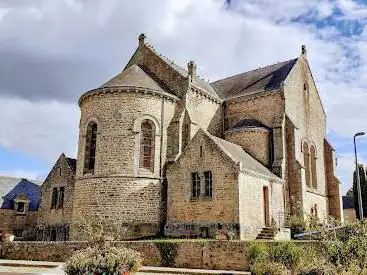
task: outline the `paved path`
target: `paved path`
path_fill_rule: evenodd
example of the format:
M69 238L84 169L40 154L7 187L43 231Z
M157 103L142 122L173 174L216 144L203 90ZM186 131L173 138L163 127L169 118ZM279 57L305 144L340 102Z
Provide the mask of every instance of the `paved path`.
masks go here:
M60 275L64 274L62 268L63 262L53 262L31 261L10 260L6 260L0 259L0 275L31 274L31 275L40 274L48 275L49 274L56 274ZM249 272L235 271L213 270L196 269L176 268L159 267L143 266L137 274L141 275L166 274L164 275L171 274L173 275L178 274L242 274L250 274Z

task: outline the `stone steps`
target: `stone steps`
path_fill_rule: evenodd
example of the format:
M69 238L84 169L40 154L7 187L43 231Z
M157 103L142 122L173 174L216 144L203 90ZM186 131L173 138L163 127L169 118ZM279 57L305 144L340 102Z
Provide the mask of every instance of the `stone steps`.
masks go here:
M262 229L258 235L256 239L262 239L269 240L273 240L275 235L274 231L269 227L266 227L262 228Z

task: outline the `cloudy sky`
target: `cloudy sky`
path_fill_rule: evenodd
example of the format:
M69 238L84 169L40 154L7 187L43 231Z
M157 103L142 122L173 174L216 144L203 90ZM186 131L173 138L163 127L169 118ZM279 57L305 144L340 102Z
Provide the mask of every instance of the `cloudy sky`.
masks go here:
M62 151L74 158L76 153L79 112L77 101L82 93L103 83L122 69L137 46L137 37L142 32L146 33L148 41L161 52L183 66L191 59L197 61L199 74L211 81L230 75L299 56L302 43L307 45L308 57L328 118L328 136L337 151L338 161L338 175L342 181L343 193L351 184L351 175L353 167L353 134L357 131L367 131L367 6L364 1L340 0L294 0L290 1L268 0L163 0L159 1L143 0L0 0L0 116L2 120L0 128L0 174L28 177L35 179L43 179ZM367 164L367 136L359 140L359 157Z

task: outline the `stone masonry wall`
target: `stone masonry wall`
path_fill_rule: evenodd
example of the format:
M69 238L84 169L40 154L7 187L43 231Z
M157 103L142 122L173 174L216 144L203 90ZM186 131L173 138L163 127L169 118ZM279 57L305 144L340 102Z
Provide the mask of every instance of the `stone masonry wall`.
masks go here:
M39 209L38 214L37 224L52 225L58 225L71 224L72 217L73 197L74 188L75 172L71 170L66 161L64 155L61 155L43 184L41 188L41 200ZM57 188L59 193L60 187L64 187L64 201L62 209L58 207L51 209L52 196L53 188Z
M263 129L259 128L260 129L250 129L227 131L225 134L225 139L230 142L240 145L244 150L256 159L266 167L270 167L271 163L270 162L270 134L268 130Z
M216 148L206 136L202 135L194 138L176 164L175 164L167 171L168 187L168 224L183 223L191 224L194 223L234 223L238 222L237 181L236 169L230 160ZM203 171L212 171L213 195L211 199L201 196L198 200L191 197L192 191L191 182L192 184L192 172L198 172L201 178L201 192L203 196L204 190L204 178ZM200 146L202 146L203 157L200 157Z
M181 268L215 269L226 270L249 270L248 249L251 242L237 241L187 241L183 242L167 241L141 241L137 242L114 242L113 245L118 246L123 246L137 250L143 255L143 264L150 266L169 266ZM86 247L88 243L78 242L15 242L11 243L0 243L0 259L27 260L33 260L63 262L75 251ZM305 246L313 242L297 242L296 245ZM273 245L277 242L265 242L266 245Z
M81 103L81 112L78 159L74 198L73 223L77 220L80 215L92 215L97 214L126 225L129 229L129 236L134 236L156 234L159 229L161 198L160 166L164 164L166 158L167 140L167 128L174 114L175 104L172 100L164 99L160 96L131 92L118 92L92 96ZM153 172L139 168L140 142L140 125L144 119L152 120L155 126L154 167ZM86 128L90 120L94 120L98 123L95 169L93 174L83 174L85 140Z
M12 209L0 209L0 231L13 234L14 229L15 230L23 230L24 232L32 230L35 228L37 219L37 211L27 211L26 214L20 214L16 213L16 211Z
M297 179L289 179L290 183L298 184L302 184L303 207L306 214L311 214L311 208L317 205L318 213L320 220L323 221L328 215L328 207L327 188L325 176L324 157L324 140L326 136L326 117L315 85L305 57L302 55L292 69L285 82L284 88L285 106L286 114L295 127L295 133L294 137L295 147L295 160L302 165L302 170L303 178L302 183L298 182ZM302 146L303 141L307 142L309 146L314 145L316 149L316 166L317 188L310 188L306 186L304 174L304 168ZM303 88L306 84L306 90ZM295 166L294 169L300 169ZM295 161L292 165L296 165Z
M267 187L269 196L269 223L272 219L279 224L280 213L284 211L283 190L283 184L280 182L275 182L271 180L254 176L248 173L241 172L239 179L239 208L240 230L241 238L242 240L249 239L254 239L257 235L260 229L265 226L265 220L264 211L265 203L263 195L263 187Z
M324 146L325 152L324 151L325 157L325 169L327 185L327 192L329 205L328 206L329 214L336 219L340 221L344 220L343 219L342 214L342 205L340 197L341 197L340 190L340 183L335 174L335 160L334 151L330 144L325 140Z

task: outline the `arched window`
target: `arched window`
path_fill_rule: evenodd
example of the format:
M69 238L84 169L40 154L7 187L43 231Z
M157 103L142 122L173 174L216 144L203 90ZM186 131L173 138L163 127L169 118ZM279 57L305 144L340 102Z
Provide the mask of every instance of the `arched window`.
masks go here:
M154 148L155 142L154 127L155 129L153 122L146 120L145 119L141 125L140 146L140 156L139 167L142 168L147 169L153 172L154 166Z
M312 145L311 144L310 153L310 161L311 167L312 183L312 187L315 189L317 189L317 178L316 161L316 151L314 146Z
M310 171L309 154L309 150L307 142L304 142L303 144L303 148L304 162L305 176L306 186L311 187L310 182Z
M49 208L54 209L55 209L57 205L58 199L58 191L56 187L54 187L52 192L52 196L51 207Z
M84 173L94 173L95 163L96 150L97 132L97 125L94 121L90 121L87 127L86 140L85 146L84 167Z

